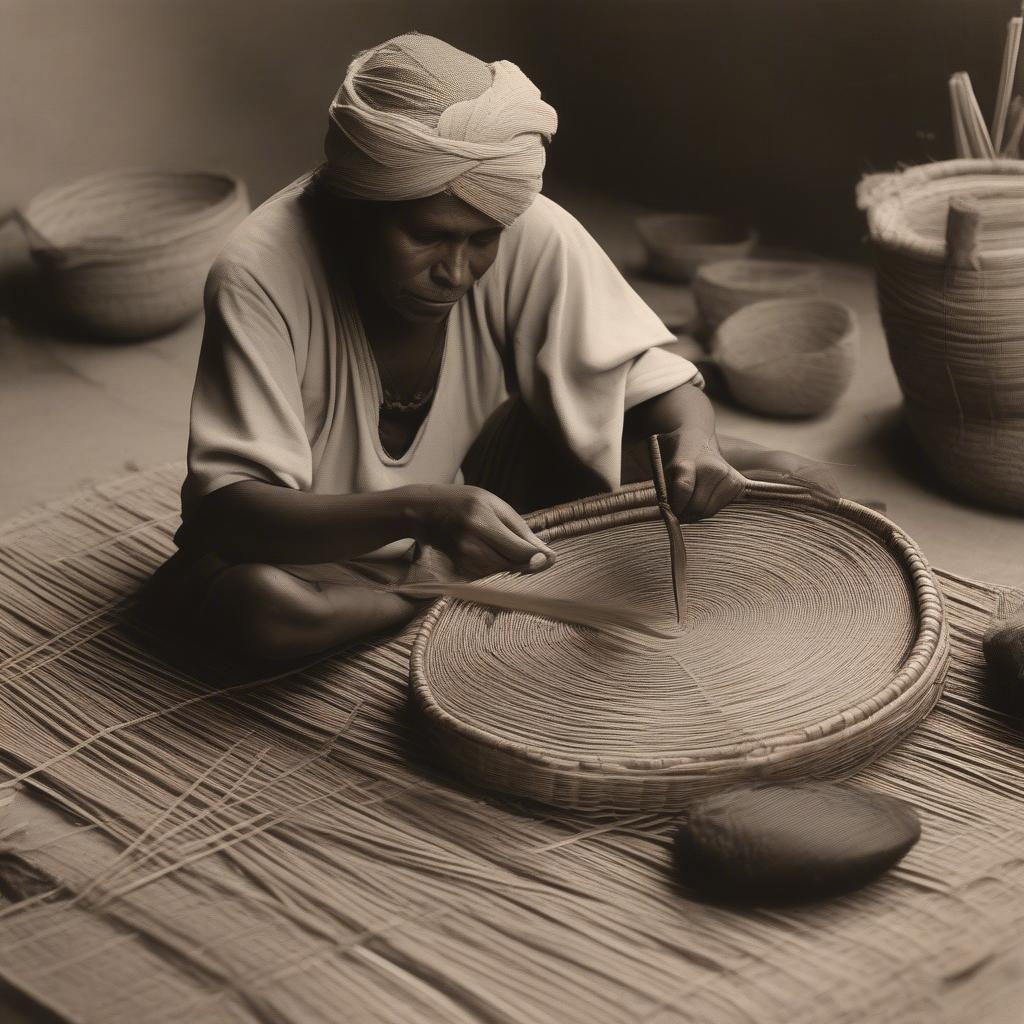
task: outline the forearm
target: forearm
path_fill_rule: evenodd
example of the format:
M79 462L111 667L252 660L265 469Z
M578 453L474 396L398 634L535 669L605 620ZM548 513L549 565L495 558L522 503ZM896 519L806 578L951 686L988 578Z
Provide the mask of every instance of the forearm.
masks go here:
M406 487L366 494L336 495L316 494L248 479L218 489L204 498L189 525L191 539L235 561L302 564L344 560L357 557L392 542L419 534L416 488Z
M639 440L654 434L679 433L684 439L702 442L715 434L715 418L712 403L700 389L690 383L686 383L646 401L627 411L625 418L625 432L627 440Z

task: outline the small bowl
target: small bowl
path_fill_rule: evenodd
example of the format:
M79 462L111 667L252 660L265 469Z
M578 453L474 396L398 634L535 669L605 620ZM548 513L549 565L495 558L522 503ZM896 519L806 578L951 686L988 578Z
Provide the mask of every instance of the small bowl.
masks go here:
M776 298L813 296L820 289L821 269L815 263L781 260L755 259L731 259L703 265L698 269L694 283L695 298L705 324L711 331L738 309L755 302Z
M673 281L690 281L700 266L725 259L746 257L752 250L757 240L756 233L747 226L736 221L708 214L654 214L636 218L636 228L647 251L649 273Z
M719 326L712 343L712 354L737 402L756 411L783 418L817 415L832 406L850 384L856 365L858 346L858 326L852 310L840 303L819 299L778 299L753 303L732 314Z

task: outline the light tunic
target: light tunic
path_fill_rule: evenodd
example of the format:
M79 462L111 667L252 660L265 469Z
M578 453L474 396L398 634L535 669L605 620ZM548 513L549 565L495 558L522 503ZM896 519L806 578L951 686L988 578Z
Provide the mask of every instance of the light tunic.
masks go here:
M601 248L570 214L542 195L502 236L494 265L451 310L434 402L407 451L396 459L384 451L377 429L382 384L345 275L327 268L300 195L308 179L303 177L264 203L234 233L209 274L206 291L206 324L191 411L187 477L181 497L186 522L202 497L231 483L253 479L319 493L345 494L377 491L411 484L461 482L461 463L488 416L516 389L532 413L613 488L619 481L624 410L684 383L703 384L695 365L661 347L676 339L629 286ZM410 546L402 542L380 550L381 555L398 555Z

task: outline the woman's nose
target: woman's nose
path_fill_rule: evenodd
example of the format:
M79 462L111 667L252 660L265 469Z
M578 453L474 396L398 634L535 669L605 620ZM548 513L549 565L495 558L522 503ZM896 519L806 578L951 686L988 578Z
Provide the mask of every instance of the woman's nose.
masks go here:
M435 265L434 272L436 281L451 289L463 288L472 283L470 279L470 271L467 248L465 245L454 245L448 249L444 257Z

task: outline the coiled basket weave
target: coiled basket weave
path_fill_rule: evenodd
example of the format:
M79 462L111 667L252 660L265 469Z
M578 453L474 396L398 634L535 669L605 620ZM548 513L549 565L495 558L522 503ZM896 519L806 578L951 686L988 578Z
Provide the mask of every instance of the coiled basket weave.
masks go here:
M467 780L490 789L567 808L676 810L702 794L750 780L838 777L854 773L908 734L939 699L948 658L948 640L940 594L925 560L913 542L888 520L855 503L817 496L787 485L751 483L745 496L709 520L682 526L688 552L688 608L686 620L671 639L655 639L630 631L599 631L518 612L498 611L447 598L432 605L417 635L411 658L411 698L440 757ZM634 485L613 493L536 514L530 523L558 552L557 564L537 575L496 577L507 588L625 602L671 629L674 618L667 538L651 485Z
M1024 162L1017 160L956 160L915 167L900 173L870 176L861 183L857 199L866 212L875 255L879 302L891 359L905 399L906 416L914 435L939 474L960 491L982 502L1024 511ZM950 202L968 199L980 215L975 249L968 265L958 264L946 241Z
M250 211L245 185L237 178L215 173L182 173L151 170L128 170L103 173L39 193L18 215L39 271L42 292L51 310L80 331L109 338L133 338L150 336L173 329L200 311L206 274L229 233Z

